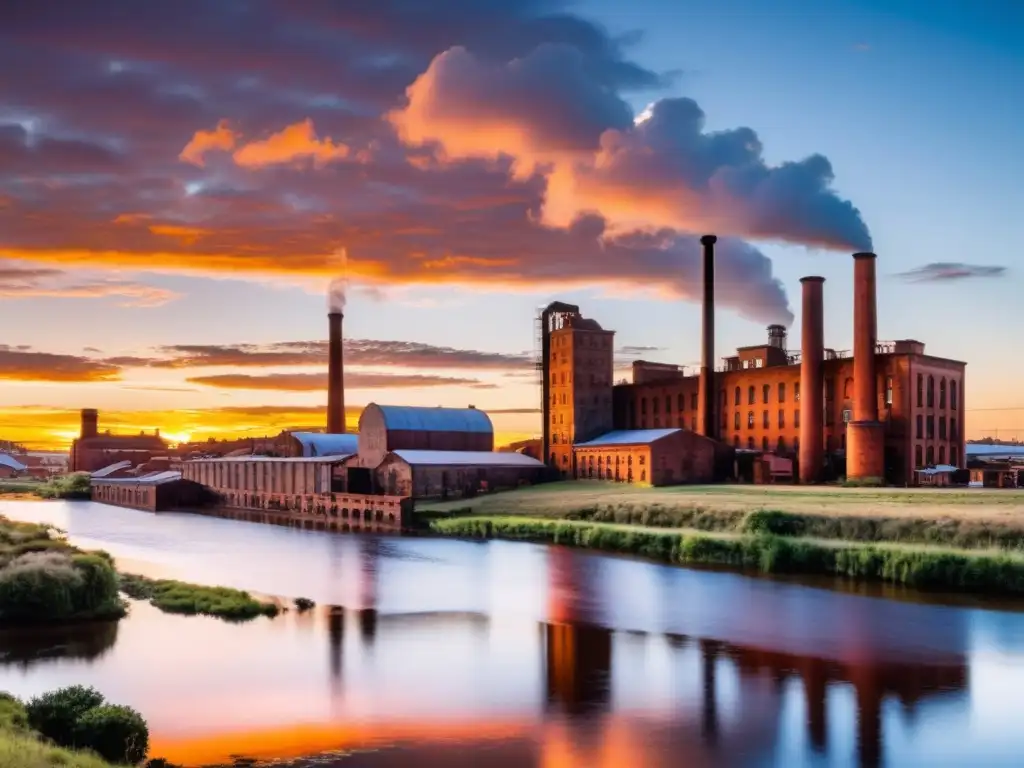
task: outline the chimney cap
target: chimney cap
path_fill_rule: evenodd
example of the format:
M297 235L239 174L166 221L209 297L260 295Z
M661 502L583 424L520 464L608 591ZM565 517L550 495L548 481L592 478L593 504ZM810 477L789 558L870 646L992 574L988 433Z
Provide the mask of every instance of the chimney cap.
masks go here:
M700 241L702 245L706 246L710 245L714 245L717 241L717 236L713 234L708 234L701 236Z
M873 252L858 252L853 254L853 259L876 259L877 255Z
M825 278L821 276L806 276L800 279L801 284L802 283L814 282L823 283L825 282Z

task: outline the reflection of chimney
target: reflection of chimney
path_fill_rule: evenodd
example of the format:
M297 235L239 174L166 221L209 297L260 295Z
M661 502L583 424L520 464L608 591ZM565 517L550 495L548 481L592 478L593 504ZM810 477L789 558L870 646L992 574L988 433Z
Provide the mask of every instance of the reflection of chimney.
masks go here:
M332 312L328 314L329 326L329 352L327 432L333 434L346 433L345 416L343 357L342 312Z
M823 336L823 277L812 276L801 279L803 293L800 386L800 418L799 474L801 483L812 483L820 481L824 450L823 441L823 359L824 355Z
M698 429L700 434L713 438L717 435L717 423L715 417L715 406L716 402L714 376L715 358L714 299L714 246L717 240L716 235L703 235L700 241L703 247L703 288L701 366L699 378L699 402Z
M98 436L98 411L95 409L82 409L81 414L81 422L80 437L84 439Z
M847 426L847 475L848 479L881 480L884 475L884 429L878 418L878 399L875 358L877 341L875 254L868 252L854 253L855 266L854 287L854 391L852 420Z

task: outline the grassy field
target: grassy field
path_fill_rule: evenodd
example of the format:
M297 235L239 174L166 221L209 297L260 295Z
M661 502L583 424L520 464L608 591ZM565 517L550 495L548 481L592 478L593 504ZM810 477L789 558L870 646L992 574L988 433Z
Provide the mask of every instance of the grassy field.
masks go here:
M592 481L547 484L468 499L417 505L416 511L422 520L477 515L561 519L722 532L748 532L751 513L772 513L761 517L765 533L853 541L932 544L960 548L991 548L1024 550L1024 491L854 488L814 486L677 486L657 489Z

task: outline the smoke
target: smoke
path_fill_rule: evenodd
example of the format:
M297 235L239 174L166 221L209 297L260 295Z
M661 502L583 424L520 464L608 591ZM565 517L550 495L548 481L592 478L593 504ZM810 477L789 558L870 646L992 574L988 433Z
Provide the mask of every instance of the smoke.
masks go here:
M328 288L328 307L329 313L336 313L343 314L345 308L348 288L348 263L347 250L343 248L336 252L332 262L339 270L339 276L332 279Z

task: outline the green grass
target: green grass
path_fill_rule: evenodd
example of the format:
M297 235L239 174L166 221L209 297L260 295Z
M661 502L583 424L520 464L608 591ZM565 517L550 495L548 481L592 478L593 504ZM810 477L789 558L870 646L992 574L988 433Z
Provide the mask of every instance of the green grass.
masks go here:
M32 494L36 492L42 484L41 482L28 480L4 480L0 482L0 495L7 494Z
M930 547L881 544L864 544L782 536L761 530L745 533L710 533L692 530L670 530L628 525L564 520L560 521L517 517L465 517L431 521L430 528L439 535L476 538L497 538L530 541L642 556L669 563L725 566L769 574L798 574L831 575L892 583L910 587L984 593L1024 594L1024 557L997 551L977 552Z
M767 532L783 535L873 543L923 544L961 549L1000 549L1024 552L1024 494L1013 491L947 491L941 490L755 486L681 486L653 489L598 482L562 482L450 502L417 505L417 517L422 523L471 515L493 515L596 522L664 528L684 528L710 532L747 533L750 515L769 516L772 526Z
M141 576L121 573L120 578L121 591L135 599L148 601L158 609L167 613L190 615L207 615L235 621L243 621L262 616L274 617L280 612L276 605L255 600L248 592L222 587L210 587L169 580L156 580Z
M15 698L5 693L0 693L0 768L89 768L111 768L110 764L92 755L48 745L42 742L37 734L29 729L25 706Z

